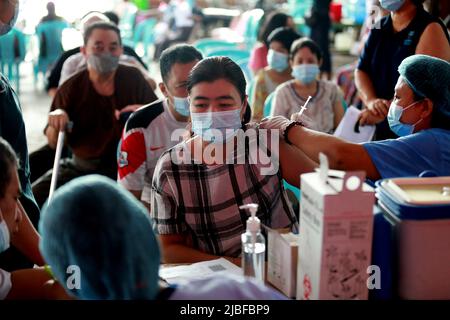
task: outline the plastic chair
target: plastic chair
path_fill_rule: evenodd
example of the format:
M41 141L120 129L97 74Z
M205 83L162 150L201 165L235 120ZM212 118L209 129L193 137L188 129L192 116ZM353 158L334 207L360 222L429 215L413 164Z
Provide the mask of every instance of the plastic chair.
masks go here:
M236 61L236 62L239 66L243 72L245 77L246 81L247 84L251 82L253 78L253 75L248 65L249 64L249 60L250 59L247 58Z
M3 74L6 74L9 79L15 84L16 90L18 93L20 90L20 75L19 71L20 67L20 63L24 61L25 57L25 35L20 31L14 28L10 32L0 38L0 69Z
M272 108L273 101L275 96L275 92L271 92L267 97L264 103L263 113L263 117L267 117L270 116Z
M195 42L194 42L193 46L198 50L204 55L206 56L211 52L216 50L225 49L233 49L238 48L239 43L234 42L230 42L223 40L208 38L203 38L205 39L200 39Z
M148 47L153 44L155 39L154 34L154 28L157 23L157 19L153 18L149 18L141 22L136 26L133 39L134 47L135 49L140 41L142 42L144 49L144 56L148 58L149 56L148 51Z
M134 39L133 34L135 26L136 17L138 10L137 6L132 6L125 12L123 17L121 19L118 26L121 32L121 36L123 44L131 46L133 46Z
M64 29L71 26L65 21L50 21L39 24L36 29L36 34L38 37L39 46L40 50L38 60L38 62L35 66L34 75L35 73L35 80L37 80L38 73L41 72L45 74L51 66L59 57L64 51L62 45L62 33Z
M250 57L250 52L246 50L235 49L231 48L221 49L219 47L219 49L212 51L209 52L207 56L209 57L218 56L226 56L230 58L236 62L240 61L244 59L249 59Z
M294 186L293 186L287 182L287 181L283 179L283 185L286 190L289 190L294 194L297 201L300 202L301 197L301 193L300 189Z
M243 14L248 14L248 18L246 23L246 27L244 32L244 36L245 42L248 48L252 48L256 42L258 36L259 24L265 12L261 9L253 9Z

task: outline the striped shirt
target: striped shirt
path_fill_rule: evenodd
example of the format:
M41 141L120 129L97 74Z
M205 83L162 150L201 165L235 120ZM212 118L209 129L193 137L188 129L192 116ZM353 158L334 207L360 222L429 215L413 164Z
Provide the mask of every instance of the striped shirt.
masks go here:
M151 202L152 206L151 215L155 230L160 234L187 234L193 247L207 253L222 256L238 256L241 252L241 234L245 232L248 213L238 208L243 204L256 203L260 206L257 215L263 224L273 228L283 228L297 225L297 220L284 190L280 171L271 175L261 175L261 169L264 165L254 164L249 159L249 152L248 143L245 149L245 161L237 161L238 153L234 152L234 164L197 164L192 161L178 164L171 159L184 156L185 143L181 143L165 152L159 160L156 166L152 183Z

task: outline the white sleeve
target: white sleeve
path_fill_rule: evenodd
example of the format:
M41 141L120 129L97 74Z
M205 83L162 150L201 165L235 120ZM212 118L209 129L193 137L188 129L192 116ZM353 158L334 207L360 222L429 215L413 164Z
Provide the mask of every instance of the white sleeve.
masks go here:
M83 55L81 53L77 53L66 60L63 65L60 78L59 85L60 86L71 77L78 72L82 70L86 67L85 59Z
M0 300L1 300L5 299L10 291L12 286L11 279L11 274L8 272L2 269L0 269Z

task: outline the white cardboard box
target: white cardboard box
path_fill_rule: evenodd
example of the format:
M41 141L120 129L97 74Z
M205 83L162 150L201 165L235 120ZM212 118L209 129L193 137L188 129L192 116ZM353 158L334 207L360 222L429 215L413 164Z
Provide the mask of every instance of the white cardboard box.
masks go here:
M298 236L290 232L281 233L275 230L270 230L268 233L268 258L267 281L269 282L287 296L291 298L294 298L296 294L298 250Z
M302 197L300 215L300 230L297 287L297 299L368 299L368 293L367 280L368 278L367 269L371 263L371 255L373 223L374 190L364 183L365 177L365 172L342 172L338 175L342 178L329 178L327 159L321 154L321 168L319 172L305 174L301 175L301 183ZM340 172L333 171L335 175Z

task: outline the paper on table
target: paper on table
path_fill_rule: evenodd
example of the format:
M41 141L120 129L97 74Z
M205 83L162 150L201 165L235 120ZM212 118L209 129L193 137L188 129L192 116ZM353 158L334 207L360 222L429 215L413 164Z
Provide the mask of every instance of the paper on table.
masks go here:
M159 270L159 275L169 283L174 284L186 281L191 279L195 279L204 278L216 274L224 272L242 276L243 274L242 269L227 260L223 258L219 259L196 263L189 265L184 265L169 267L164 267Z
M344 116L338 126L333 136L339 137L350 142L356 143L360 143L367 142L371 141L375 132L375 126L368 125L364 126L359 126L359 132L355 132L355 128L361 111L351 105L347 110Z

